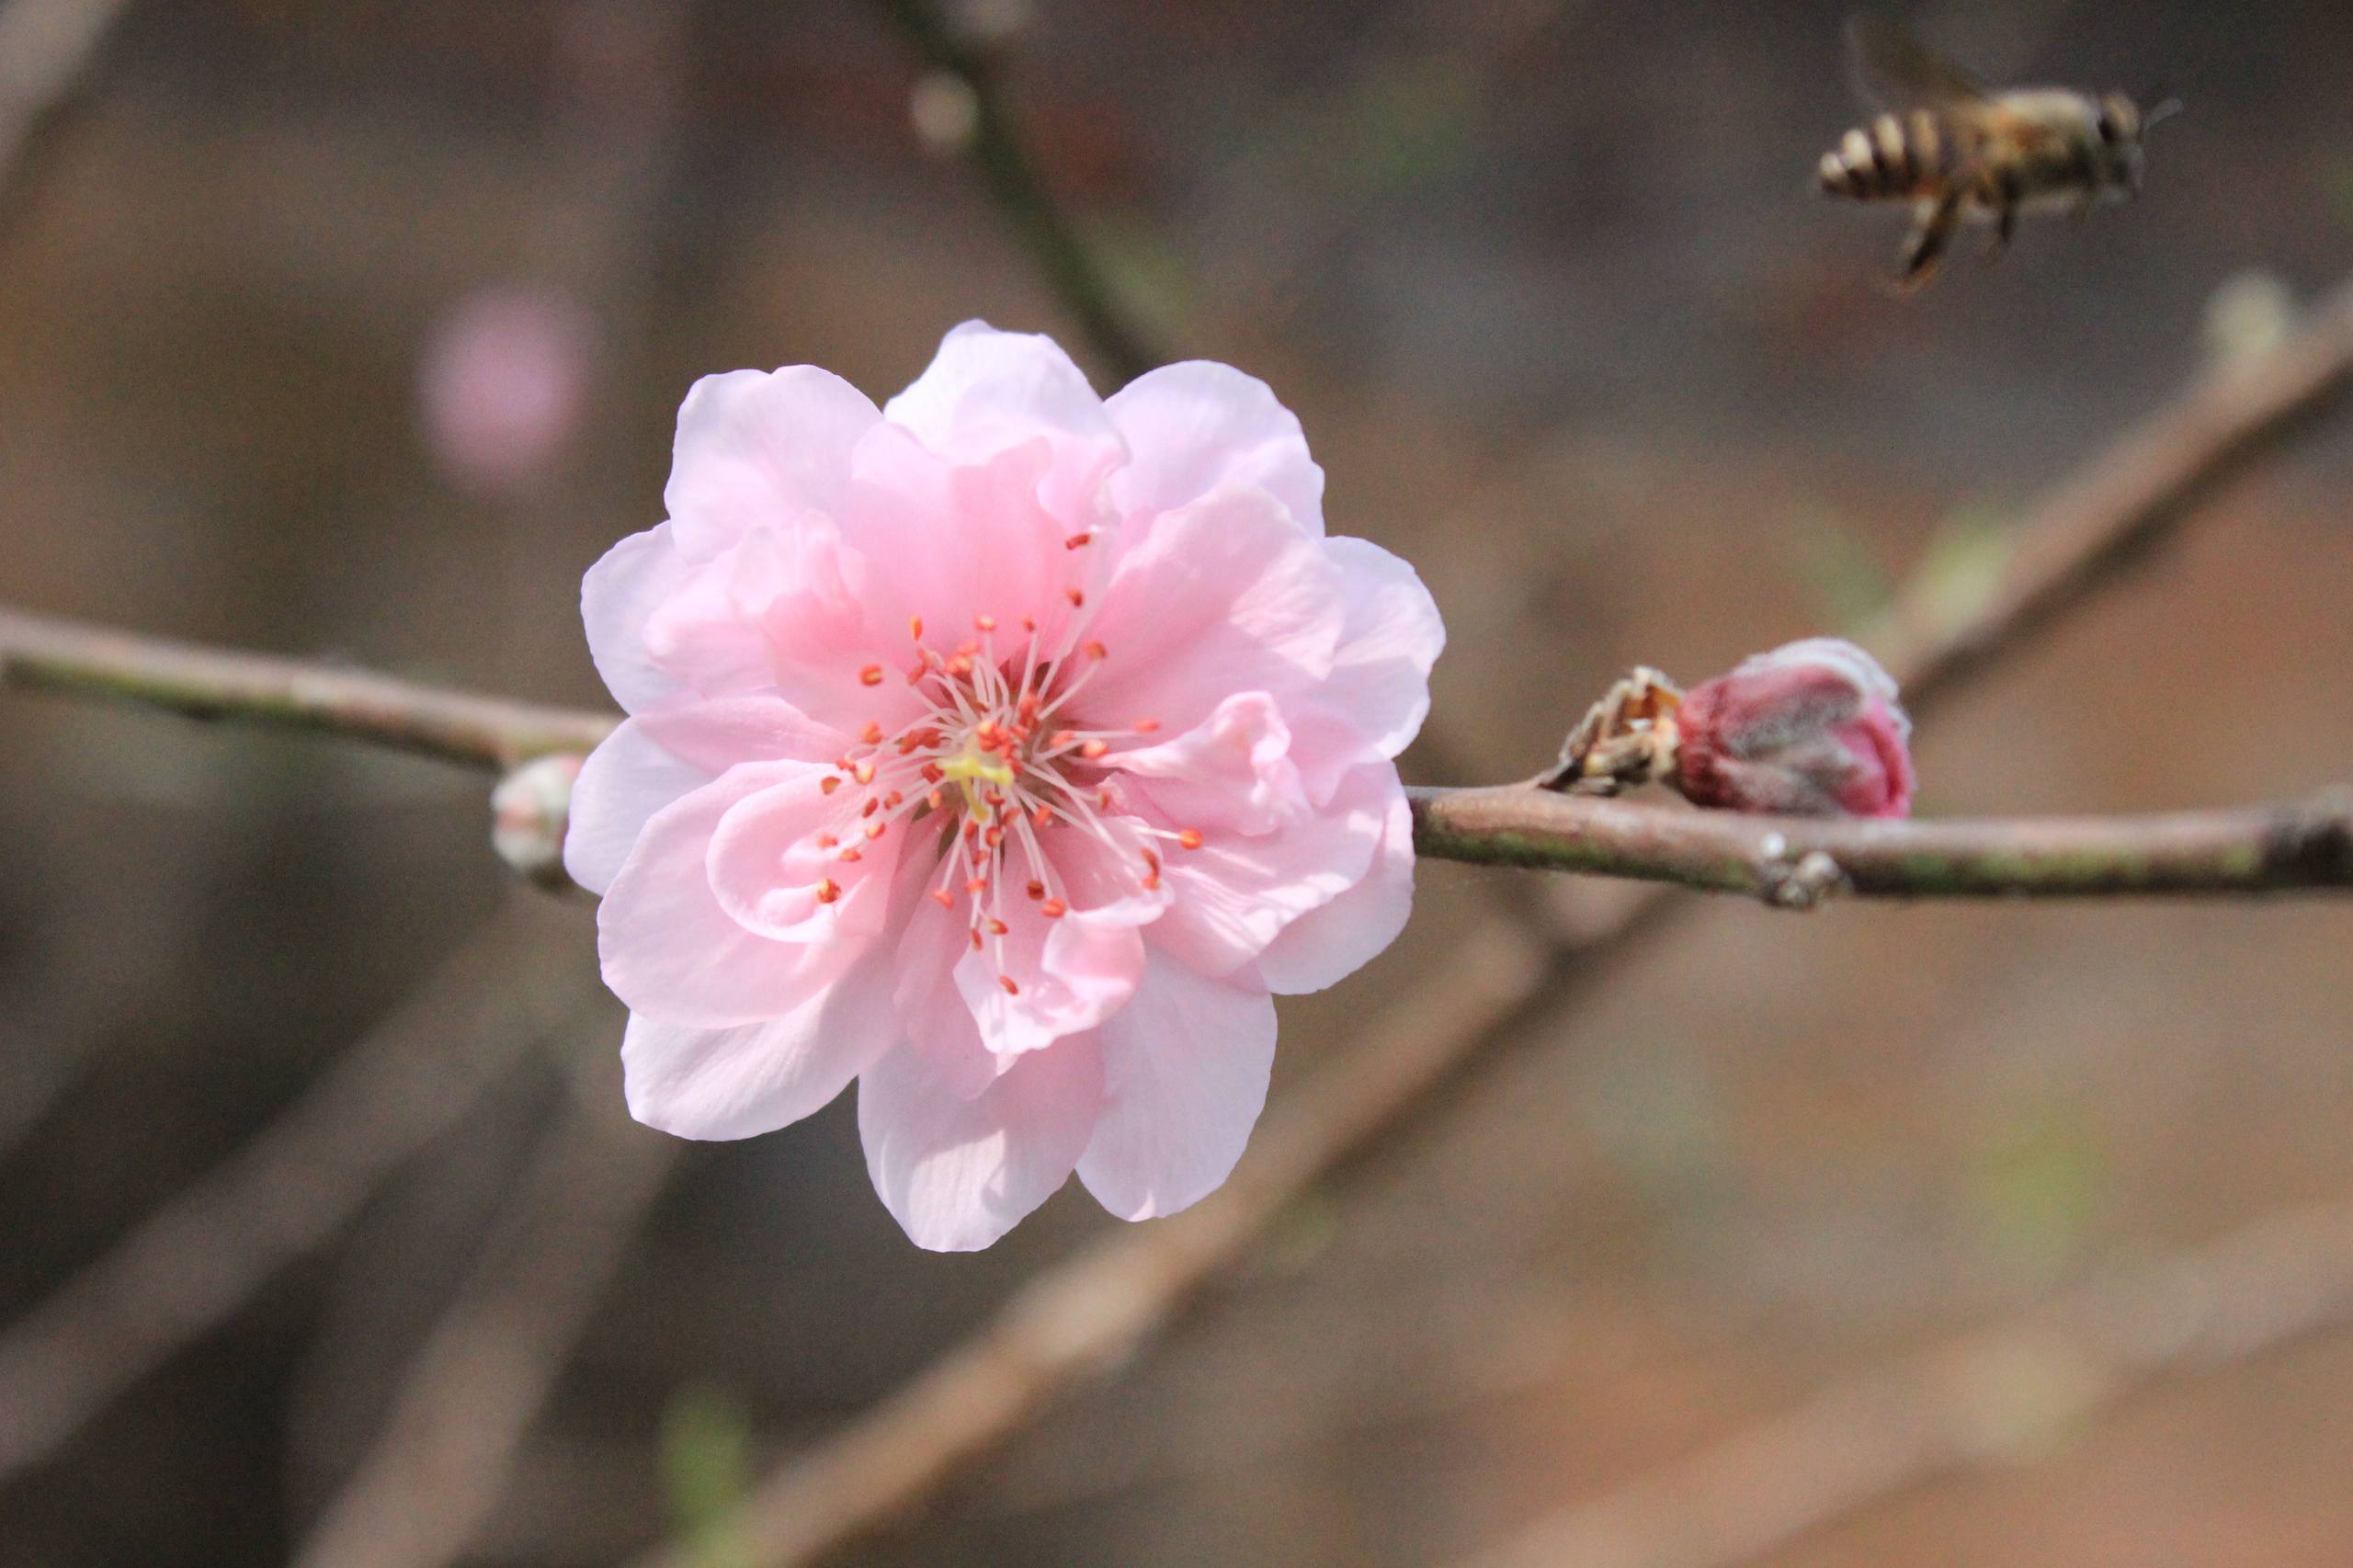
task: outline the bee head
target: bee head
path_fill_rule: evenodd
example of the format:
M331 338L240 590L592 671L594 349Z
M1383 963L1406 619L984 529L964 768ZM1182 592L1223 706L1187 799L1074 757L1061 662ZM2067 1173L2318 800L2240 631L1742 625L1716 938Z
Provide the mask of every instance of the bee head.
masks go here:
M2142 142L2147 120L2132 99L2121 92L2109 92L2098 98L2093 123L2098 142L2098 158L2104 183L2137 196L2142 187L2143 165Z

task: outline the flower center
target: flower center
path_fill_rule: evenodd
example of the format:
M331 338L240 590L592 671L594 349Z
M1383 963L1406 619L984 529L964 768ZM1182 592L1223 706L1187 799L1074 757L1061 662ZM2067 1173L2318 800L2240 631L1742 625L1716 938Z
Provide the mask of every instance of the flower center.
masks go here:
M1203 842L1198 830L1154 827L1131 813L1117 774L1103 765L1115 745L1160 729L1153 718L1106 728L1079 718L1072 705L1109 655L1102 642L1084 639L1075 617L1051 650L1044 647L1032 617L1002 647L995 618L981 614L972 622L973 635L948 650L927 642L920 617L909 623L915 658L903 677L926 703L925 710L892 732L871 721L819 786L827 796L850 787L856 835L820 834L816 846L847 865L861 859L862 847L904 823L938 818L940 870L929 895L945 908L968 910L968 938L974 951L995 949L1000 984L1011 994L1020 994L1003 960L1008 896L1028 898L1049 921L1070 913L1070 892L1047 848L1056 835L1083 834L1105 850L1104 861L1138 892L1155 892L1163 881L1158 839L1189 849ZM889 678L882 665L868 665L859 676L870 687ZM828 878L816 890L821 903L839 897L839 888Z

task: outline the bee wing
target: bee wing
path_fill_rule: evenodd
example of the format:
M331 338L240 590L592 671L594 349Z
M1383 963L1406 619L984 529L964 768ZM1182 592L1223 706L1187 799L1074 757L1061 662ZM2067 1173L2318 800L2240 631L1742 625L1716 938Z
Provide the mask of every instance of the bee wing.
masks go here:
M1993 97L1986 85L1972 73L1927 46L1903 28L1873 14L1859 12L1849 17L1846 32L1858 92L1866 101L1894 112L1917 108L1984 108Z

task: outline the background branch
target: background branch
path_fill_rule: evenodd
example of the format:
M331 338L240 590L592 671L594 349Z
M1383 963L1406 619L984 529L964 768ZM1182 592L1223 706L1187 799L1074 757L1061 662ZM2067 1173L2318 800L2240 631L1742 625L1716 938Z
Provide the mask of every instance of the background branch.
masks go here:
M0 1483L43 1459L112 1400L187 1345L226 1320L280 1268L332 1236L403 1161L464 1116L529 1042L554 1028L593 994L591 970L571 926L542 901L518 896L485 937L469 940L458 954L225 1164L192 1185L11 1325L0 1342Z
M1085 334L1103 365L1123 384L1164 361L1120 304L1096 260L1046 188L1025 145L1013 128L1004 92L990 59L931 0L876 0L880 6L931 69L961 83L971 95L972 126L967 150L989 194L1045 279Z
M600 1045L584 1060L557 1118L468 1279L411 1364L380 1437L293 1559L298 1568L440 1568L461 1558L478 1526L504 1493L514 1459L685 1145L629 1120L622 1108L620 1061Z
M129 0L9 0L0 10L0 222L22 198L35 145L82 88L99 50L129 7Z
M1929 1478L2027 1458L2165 1373L2231 1363L2353 1322L2353 1204L2339 1202L2264 1220L2210 1244L2092 1280L2014 1322L1978 1332L1829 1390L1802 1408L1733 1436L1608 1495L1565 1510L1458 1568L1732 1568Z

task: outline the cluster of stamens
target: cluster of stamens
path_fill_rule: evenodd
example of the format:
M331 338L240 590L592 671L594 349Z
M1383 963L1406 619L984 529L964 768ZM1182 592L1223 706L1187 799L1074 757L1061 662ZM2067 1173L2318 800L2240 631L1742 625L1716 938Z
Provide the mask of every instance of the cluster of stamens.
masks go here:
M995 950L999 983L1009 995L1021 991L1004 962L1007 897L1026 896L1048 920L1063 918L1072 908L1067 890L1040 841L1050 831L1076 831L1098 841L1145 892L1161 887L1163 865L1159 851L1136 840L1167 840L1187 850L1200 846L1200 832L1154 827L1120 811L1120 791L1105 763L1118 744L1158 731L1158 721L1143 717L1120 728L1097 728L1075 717L1072 705L1109 654L1102 642L1084 639L1081 618L1073 615L1051 650L1043 647L1035 618L1024 615L1004 648L995 617L975 616L971 636L945 650L927 641L921 617L909 622L915 659L902 676L926 703L926 710L892 732L880 721L870 722L819 786L827 797L854 790L856 831L816 835L814 845L842 864L857 864L865 846L906 824L939 820L940 871L928 895L946 909L966 908L968 938L973 951ZM893 672L875 664L858 672L863 685L879 687ZM819 903L840 898L841 886L828 876L814 890ZM1081 588L1065 590L1074 611L1086 603ZM1086 534L1067 541L1074 551L1091 541ZM1105 818L1123 817L1117 834Z

